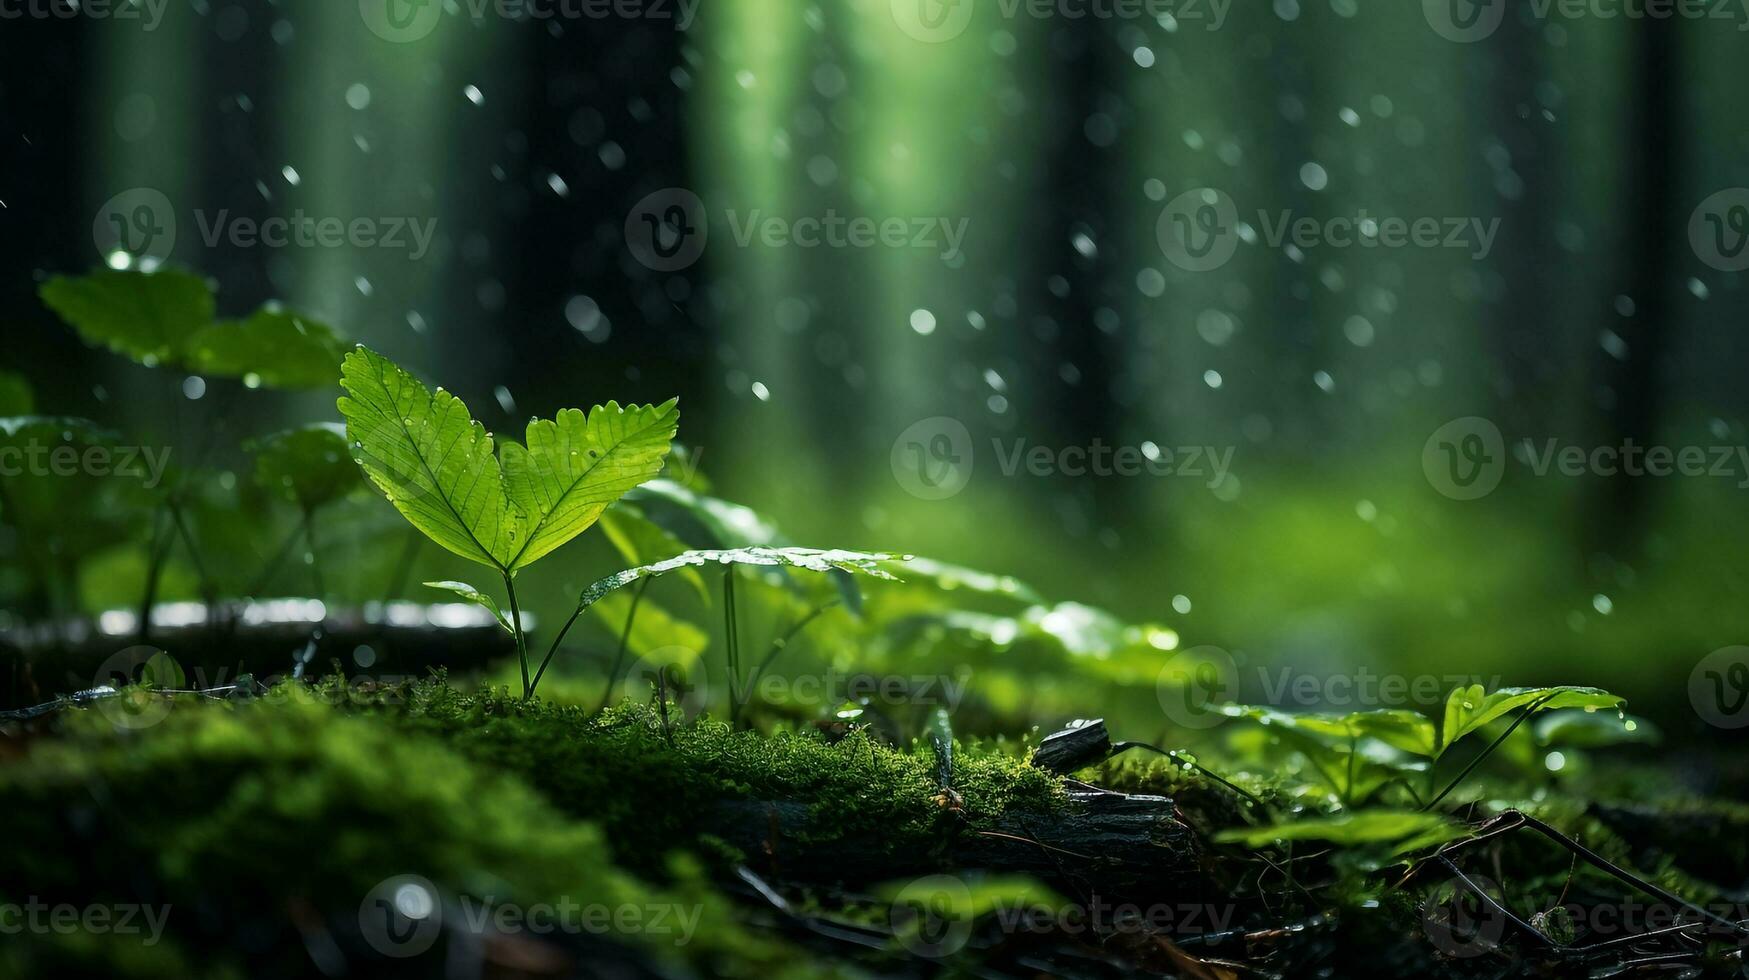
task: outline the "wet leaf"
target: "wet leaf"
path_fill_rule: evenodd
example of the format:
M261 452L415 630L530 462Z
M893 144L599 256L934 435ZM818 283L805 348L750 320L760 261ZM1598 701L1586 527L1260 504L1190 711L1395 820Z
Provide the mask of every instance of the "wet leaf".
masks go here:
M256 478L261 485L296 503L306 511L317 510L364 486L363 479L349 452L343 425L328 423L278 433L252 442L247 448L256 454Z
M205 279L173 268L149 272L103 268L82 277L54 277L38 291L44 303L91 344L102 346L148 366L178 362L190 337L213 322L215 308L214 293Z
M1427 812L1383 809L1361 811L1266 826L1237 828L1221 831L1214 836L1217 842L1260 847L1279 841L1321 840L1345 846L1394 845L1397 852L1431 846L1461 837L1465 832L1462 826L1443 814Z
M432 540L459 556L501 570L508 570L520 552L524 536L524 517L507 494L491 434L472 418L463 402L441 389L434 392L385 357L361 347L345 357L342 383L349 395L339 400L354 460L400 512Z
M469 584L457 581L423 582L426 587L451 593L488 610L506 632L514 635L515 631L509 618L500 608L495 599Z
M0 371L0 417L30 416L35 410L34 392L28 381L18 374Z
M533 420L527 428L527 447L508 442L502 446L504 482L511 500L523 514L527 529L524 539L508 563L511 570L530 565L590 528L610 505L632 489L654 478L661 470L678 426L677 399L658 406L620 406L612 401L587 413L576 409L562 410L554 421Z
M200 330L188 339L182 358L183 365L194 373L229 378L253 378L269 388L321 388L332 384L345 352L340 338L331 327L312 318L277 307L265 307L244 320L215 323Z
M1447 698L1437 751L1442 753L1458 740L1492 721L1518 709L1532 705L1540 712L1564 709L1619 709L1625 699L1596 688L1564 686L1533 688L1505 688L1490 694L1480 685L1455 688Z

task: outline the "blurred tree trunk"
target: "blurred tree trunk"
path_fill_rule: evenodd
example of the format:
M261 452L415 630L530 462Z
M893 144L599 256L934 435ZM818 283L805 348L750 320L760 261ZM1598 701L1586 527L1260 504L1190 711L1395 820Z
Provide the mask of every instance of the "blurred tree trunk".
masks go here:
M1659 369L1669 342L1671 284L1682 233L1679 224L1687 214L1676 205L1678 117L1678 55L1674 21L1654 18L1633 24L1634 40L1631 50L1632 100L1625 108L1627 114L1621 210L1626 222L1616 278L1622 289L1608 296L1599 312L1602 330L1613 331L1622 344L1599 344L1592 353L1602 423L1602 444L1620 447L1629 439L1643 447L1657 437L1662 401ZM1637 549L1650 487L1644 478L1620 473L1598 482L1599 490L1592 503L1587 553L1612 552L1625 559ZM1624 315L1623 297L1634 306Z

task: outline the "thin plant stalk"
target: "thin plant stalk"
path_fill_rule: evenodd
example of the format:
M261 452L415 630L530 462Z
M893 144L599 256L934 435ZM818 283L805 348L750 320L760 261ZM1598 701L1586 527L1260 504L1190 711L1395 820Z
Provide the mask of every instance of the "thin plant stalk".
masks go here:
M640 583L633 596L626 620L621 635L618 649L607 679L607 684L597 711L605 710L612 696L629 647L630 636L642 598L652 579L645 578ZM540 680L537 673L536 684ZM544 662L541 668L544 672Z
M531 698L534 690L530 677L526 637L523 627L517 595L514 586L514 575L505 569L502 573L511 608L511 619L517 647L523 687L523 696L525 700Z
M155 516L153 534L149 547L145 588L141 600L136 641L141 646L150 645L151 615L156 602L162 569L168 556L171 540L167 524L169 514L161 512Z
M1526 707L1506 730L1478 755L1441 791L1420 809L1424 811L1430 809L1439 803L1459 785L1484 761L1497 750L1516 729L1542 706L1555 696L1548 695Z
M300 525L293 528L275 554L263 568L246 593L251 597L258 597L270 584L288 558L298 541L304 537L304 528Z
M724 604L724 617L725 645L728 670L731 727L735 727L735 721L739 713L739 702L740 662L734 585L736 574L732 566L725 572L723 596Z
M832 600L812 610L773 642L765 657L761 661L747 681L746 692L755 690L765 671L795 637L810 624L829 609L839 604L840 600ZM731 725L735 724L738 719L731 717Z

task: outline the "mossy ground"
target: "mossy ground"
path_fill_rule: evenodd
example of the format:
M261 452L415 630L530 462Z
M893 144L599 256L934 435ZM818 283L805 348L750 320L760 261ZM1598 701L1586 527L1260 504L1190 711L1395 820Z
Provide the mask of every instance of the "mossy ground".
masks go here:
M778 917L725 891L743 857L713 834L722 804L743 801L802 803L808 816L795 835L813 842L849 842L951 869L942 842L1017 814L1049 814L1067 806L1063 781L1026 764L1027 741L956 746L952 808L940 796L934 752L924 744L895 747L861 729L826 733L812 726L759 733L630 702L600 712L490 691L468 692L441 679L363 690L339 681L281 685L262 697L231 701L179 697L159 722L131 729L104 707L70 709L8 740L9 756L0 761L0 901L169 907L164 942L78 931L12 937L0 946L0 976L44 975L56 970L128 977L302 976L322 943L369 956L359 940L360 903L383 880L418 874L447 895L518 904L666 905L696 910L699 925L685 940L631 929L610 938L631 964L677 976L811 976L872 966L876 972L927 973L936 967L896 947L843 954L781 929ZM1272 966L1357 967L1365 951L1390 975L1470 976L1495 962L1447 963L1422 943L1418 893L1340 852L1313 846L1271 854L1228 845L1209 849L1209 887L1245 930L1301 922L1273 940ZM1536 814L1603 855L1694 901L1711 902L1725 895L1718 882L1744 873L1747 808L1696 798L1669 799L1648 771L1619 766L1561 790L1504 780L1475 786L1476 815L1510 806ZM1256 820L1232 789L1164 759L1131 753L1079 774L1107 788L1172 796L1179 818L1201 833ZM1579 895L1617 895L1620 884L1575 866L1567 852L1528 839L1502 848L1492 867L1528 912ZM827 921L885 924L880 881L847 892L791 887L794 906ZM1290 783L1253 773L1226 775L1282 812L1313 807ZM1645 824L1711 828L1717 843L1698 861L1659 842ZM1160 953L1077 937L1075 949L1147 959ZM387 960L373 975L428 975L428 962Z
M22 975L70 962L116 976L271 975L274 951L295 950L303 938L292 920L345 922L375 885L396 875L421 875L444 891L527 905L560 899L613 906L662 902L700 908L702 924L685 945L635 933L624 938L642 957L702 975L769 975L792 963L809 975L822 967L771 937L745 930L708 880L735 857L712 843L702 818L712 803L727 799L808 801L813 836L860 835L899 848L926 848L943 813L927 750L895 750L856 732L833 742L813 730L765 736L706 720L667 726L649 706L625 705L594 716L579 709L488 694L466 694L436 680L364 693L335 684L283 685L265 697L238 703L181 698L160 722L137 730L116 727L102 710L69 710L0 770L6 849L0 855L0 897L59 903L146 903L171 907L166 942L147 946L123 937L41 936L0 953L0 973ZM1061 804L1058 782L1010 755L966 749L955 767L966 819L975 825L1014 807L1040 811Z

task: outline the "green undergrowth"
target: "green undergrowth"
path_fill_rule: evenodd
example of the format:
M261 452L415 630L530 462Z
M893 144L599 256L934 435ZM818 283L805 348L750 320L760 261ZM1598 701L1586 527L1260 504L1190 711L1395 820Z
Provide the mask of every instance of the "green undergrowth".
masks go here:
M651 871L667 850L710 835L713 805L729 800L794 801L809 803L811 818L803 836L811 840L866 839L892 850L914 852L940 845L944 821L970 830L990 824L1010 808L1039 813L1063 804L1060 781L1029 765L1016 753L978 745L962 746L955 756L952 788L960 797L952 811L941 802L933 752L922 744L903 750L884 745L859 728L833 741L814 728L768 734L732 730L727 724L706 718L682 722L677 705L668 726L653 706L625 703L595 715L582 708L513 698L503 693L467 694L436 680L385 693L369 710L401 726L436 735L463 754L493 768L519 773L559 808L603 824L616 859L629 866Z
M662 846L652 858L664 871L659 888L614 864L609 832L556 807L514 772L489 763L488 735L467 745L444 745L440 718L432 716L428 735L297 696L240 703L179 701L163 720L139 731L117 730L99 710L67 711L53 735L33 737L24 756L0 767L1 896L50 903L145 903L169 907L165 942L149 946L128 938L43 935L8 945L0 971L15 976L65 962L122 976L296 975L295 964L275 963L323 922L357 932L360 905L375 886L394 875L421 875L447 894L522 905L563 901L612 907L664 903L701 910L700 926L687 943L634 933L618 938L653 964L700 975L743 976L781 971L794 952L743 931L695 861ZM426 696L430 708L451 703L439 696ZM186 970L190 954L202 970Z

